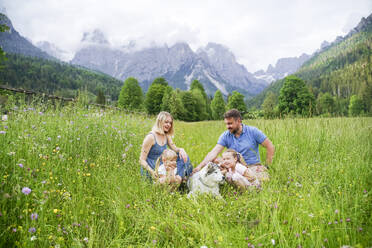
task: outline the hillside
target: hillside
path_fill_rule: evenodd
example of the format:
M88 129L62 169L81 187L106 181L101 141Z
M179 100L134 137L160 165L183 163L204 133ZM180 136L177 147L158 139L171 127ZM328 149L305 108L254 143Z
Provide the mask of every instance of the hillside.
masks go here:
M116 101L123 83L120 81L102 73L81 69L65 63L38 58L26 57L21 55L11 54L7 54L7 60L2 62L0 70L0 84L10 86L16 88L21 88L56 95L63 97L75 97L79 89L85 88L92 94L97 95L98 91L102 90L109 99Z
M371 111L372 87L372 65L371 61L372 53L372 14L367 18L363 18L356 28L343 38L339 38L334 42L317 53L310 59L294 74L304 80L314 94L315 98L324 93L328 93L340 101L349 99L351 95L357 95L364 100L368 111ZM250 107L260 107L264 100L268 92L274 92L277 96L283 83L283 79L273 83L259 95L247 102Z

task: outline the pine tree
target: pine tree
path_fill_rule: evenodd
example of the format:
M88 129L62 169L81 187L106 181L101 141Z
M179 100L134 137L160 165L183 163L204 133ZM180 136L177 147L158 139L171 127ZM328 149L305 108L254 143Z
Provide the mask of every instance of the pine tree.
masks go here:
M244 101L244 95L236 91L233 91L231 96L229 97L227 107L229 109L236 109L240 111L241 113L245 113L247 111L247 107Z
M137 80L132 77L130 77L126 79L120 92L118 103L118 107L120 107L129 110L140 110L142 109L143 101L143 94L142 89L139 85Z
M269 92L266 97L262 105L262 108L264 113L264 117L270 119L275 117L275 108L277 101L277 97L274 92Z
M219 120L223 119L223 116L226 110L226 105L221 92L218 89L215 93L213 100L212 99L211 104L212 118L215 120Z
M96 103L98 104L105 105L106 103L106 99L102 90L98 90L97 98L96 99Z

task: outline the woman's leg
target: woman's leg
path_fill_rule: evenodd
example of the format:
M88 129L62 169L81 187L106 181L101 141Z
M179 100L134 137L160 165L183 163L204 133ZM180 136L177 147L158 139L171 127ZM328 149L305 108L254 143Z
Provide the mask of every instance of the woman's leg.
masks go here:
M178 156L177 161L177 174L175 175L179 175L182 178L184 178L188 176L192 173L193 167L190 161L190 159L188 156L186 163Z

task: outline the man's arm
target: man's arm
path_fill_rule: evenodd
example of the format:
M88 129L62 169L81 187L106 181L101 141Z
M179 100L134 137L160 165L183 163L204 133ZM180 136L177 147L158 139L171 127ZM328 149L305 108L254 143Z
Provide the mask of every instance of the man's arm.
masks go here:
M266 165L270 165L272 164L273 156L274 158L275 149L274 145L272 143L269 139L270 138L267 138L260 144L267 149L266 158Z
M204 159L193 171L193 173L200 171L207 163L215 159L218 155L224 148L225 147L219 144L216 144L216 145L207 155Z

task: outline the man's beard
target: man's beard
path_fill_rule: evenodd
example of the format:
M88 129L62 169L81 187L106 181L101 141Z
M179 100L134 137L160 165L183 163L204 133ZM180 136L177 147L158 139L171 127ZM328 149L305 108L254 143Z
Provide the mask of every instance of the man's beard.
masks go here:
M239 130L239 128L235 129L231 129L230 132L235 135Z

